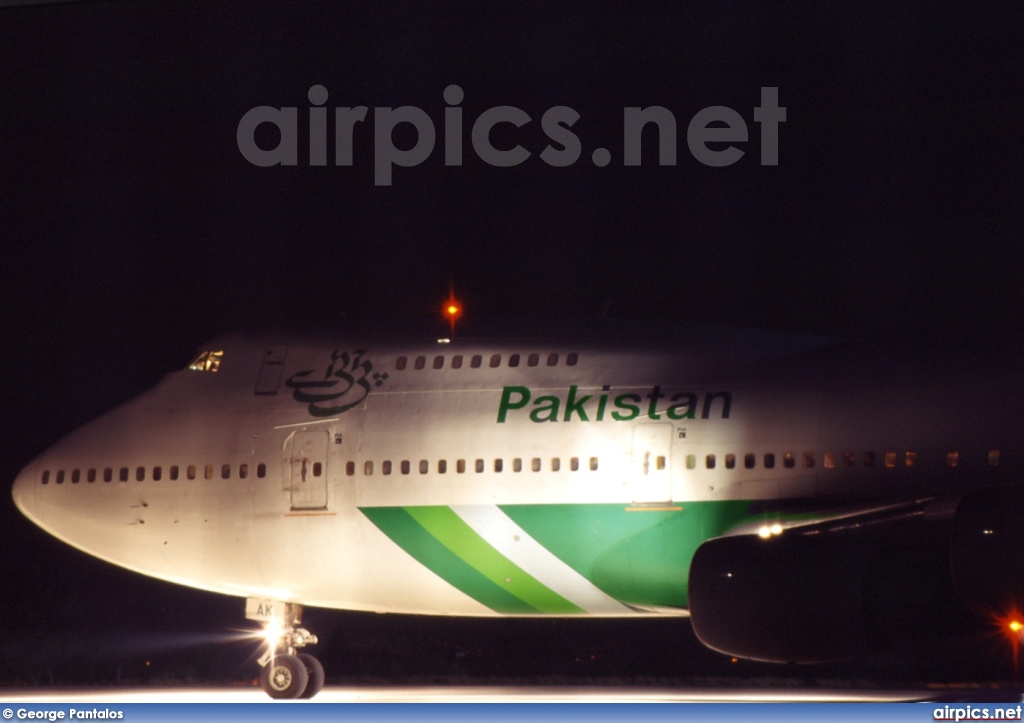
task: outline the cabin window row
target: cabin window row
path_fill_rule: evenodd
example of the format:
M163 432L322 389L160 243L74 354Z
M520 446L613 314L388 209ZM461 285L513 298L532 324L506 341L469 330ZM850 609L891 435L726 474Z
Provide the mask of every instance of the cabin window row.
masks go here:
M514 473L520 473L527 469L533 472L541 472L545 466L541 458L535 457L528 460L513 457L507 467L504 458L496 458L490 461L479 458L474 460L456 459L454 465L454 473L465 474L471 468L476 473L483 473L489 469L496 473L501 473L507 469ZM389 460L383 460L377 469L382 476L397 473L408 475L412 473L413 465L408 459L395 463ZM599 466L598 457L590 457L582 466L580 457L570 457L568 461L568 469L575 472L585 467L591 471L597 471ZM375 463L370 459L362 463L362 475L371 476L375 473ZM546 466L554 473L562 470L562 460L558 457L552 457ZM437 474L447 474L449 469L448 460L438 460L434 468ZM416 468L419 474L429 474L432 466L428 460L420 460ZM346 476L353 476L357 473L358 465L352 460L346 463Z
M524 355L517 353L512 353L505 359L507 366L512 368L519 367L525 360L525 367L536 367L541 365L542 359L546 366L553 367L558 365L561 357L558 353L550 353L546 355L535 353ZM483 367L485 362L485 355L476 354L469 357L468 366L475 369ZM501 366L503 358L502 354L495 353L486 358L486 365L490 368L497 368ZM421 370L426 368L428 361L427 356L421 355L412 358L412 369ZM449 360L449 368L454 369L462 368L466 360L463 355L452 355ZM430 363L431 369L445 369L446 356L442 355L435 355ZM397 370L406 370L410 363L410 357L401 356L396 359L395 366ZM569 366L575 366L578 362L578 353L568 353L564 358L564 365Z
M109 467L101 469L91 468L86 470L74 469L67 471L60 469L51 475L51 470L44 470L41 477L42 484L46 485L52 481L57 484L62 484L69 480L73 485L81 482L94 483L101 479L105 483L113 482L115 478L120 482L127 482L131 479L141 482L146 480L161 481L164 477L164 467L156 466L148 470L142 466L132 468L128 467L113 468ZM229 464L218 465L208 464L204 466L190 465L182 468L177 465L168 466L166 478L173 481L183 477L189 480L200 478L209 480L218 476L222 479L231 479L234 468ZM241 480L249 476L250 466L244 463L238 465L236 474ZM256 476L263 479L266 475L266 463L256 464Z
M888 451L881 456L881 463L885 468L914 467L919 461L917 452L912 451L900 452ZM822 466L827 469L855 467L858 463L858 455L853 452L834 453L826 451L822 456ZM859 454L860 466L867 467L875 467L880 462L875 452L867 451ZM800 465L804 468L815 468L817 461L815 453L806 451L799 459ZM959 452L953 451L945 454L945 465L950 468L957 468L961 462ZM795 468L799 462L797 456L792 453L786 453L781 456L781 465L785 468ZM759 458L755 453L748 453L743 456L742 462L745 469L755 469ZM775 468L778 460L775 453L765 453L762 457L762 466L767 469ZM737 467L738 457L734 454L726 454L722 456L723 468L732 469ZM997 467L1000 461L1000 450L990 450L987 454L986 459L988 466ZM714 454L707 454L704 458L704 466L708 469L715 469L718 464L718 457ZM689 453L686 457L686 469L696 469L698 465L698 455Z

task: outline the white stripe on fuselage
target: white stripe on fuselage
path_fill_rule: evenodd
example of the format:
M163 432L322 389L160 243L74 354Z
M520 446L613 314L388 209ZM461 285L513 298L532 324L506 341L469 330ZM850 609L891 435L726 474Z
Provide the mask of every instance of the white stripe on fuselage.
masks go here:
M629 614L634 612L606 594L531 537L495 505L454 505L450 508L487 542L503 555L552 590L590 614L619 615Z

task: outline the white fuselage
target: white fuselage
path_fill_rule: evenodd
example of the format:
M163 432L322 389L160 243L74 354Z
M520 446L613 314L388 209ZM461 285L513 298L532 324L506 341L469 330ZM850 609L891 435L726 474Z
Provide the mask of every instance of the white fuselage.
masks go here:
M604 343L557 341L400 344L387 341L229 337L205 348L221 356L170 375L158 386L60 441L22 472L14 488L16 503L29 518L60 539L99 558L161 579L231 595L259 596L330 608L437 614L685 614L685 572L694 547L710 537L799 524L814 516L787 514L786 501L811 500L828 511L956 491L960 475L1001 474L1017 459L1010 406L1000 401L1018 381L992 372L950 383L956 360L931 375L898 356L872 366L877 354L822 340L693 331L674 342L623 349Z

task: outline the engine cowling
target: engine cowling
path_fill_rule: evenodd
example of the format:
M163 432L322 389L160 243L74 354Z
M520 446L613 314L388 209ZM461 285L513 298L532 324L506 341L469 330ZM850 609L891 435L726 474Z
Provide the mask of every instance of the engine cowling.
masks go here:
M1024 613L1024 490L1016 489L982 492L963 500L957 508L951 546L951 562L957 594L966 605L977 612L1005 616Z
M711 648L733 656L773 662L821 662L861 655L896 639L947 632L963 624L962 608L955 599L949 563L949 525L902 521L898 523L844 527L843 531L816 530L787 532L767 539L746 535L713 539L699 547L691 563L688 592L692 625L699 639Z

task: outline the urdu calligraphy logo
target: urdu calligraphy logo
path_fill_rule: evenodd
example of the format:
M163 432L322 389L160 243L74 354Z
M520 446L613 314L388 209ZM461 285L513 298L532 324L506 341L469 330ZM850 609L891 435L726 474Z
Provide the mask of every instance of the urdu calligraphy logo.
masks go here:
M331 360L322 379L310 379L314 369L297 372L286 381L286 385L295 390L293 397L298 402L308 404L309 414L316 417L326 417L342 413L357 406L364 401L373 386L380 387L388 377L387 373L373 373L372 361L362 359L367 350L361 349L351 352L332 351Z

